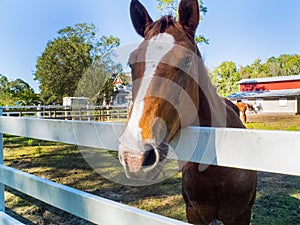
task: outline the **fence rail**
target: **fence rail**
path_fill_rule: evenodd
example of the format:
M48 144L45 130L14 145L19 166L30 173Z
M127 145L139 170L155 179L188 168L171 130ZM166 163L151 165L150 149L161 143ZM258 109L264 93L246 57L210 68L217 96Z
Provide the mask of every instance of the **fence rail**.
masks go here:
M238 129L187 127L171 144L177 154L172 158L187 161L226 166L296 175L300 176L300 132L274 131L265 131ZM76 190L5 166L1 164L0 169L0 209L4 213L4 206L3 185L6 185L64 210L92 222L100 224L188 224L147 212ZM121 123L56 120L47 120L23 117L0 117L0 139L1 133L52 141L113 150L118 150L118 139L122 132L125 125ZM2 212L0 220L11 221ZM2 148L2 140L0 140L0 152ZM7 222L2 224L12 224ZM0 161L2 156L1 152Z
M162 224L175 225L186 224L186 223L178 221L141 210L90 194L48 180L8 167L2 165L0 168L0 174L1 180L5 185L58 208L94 223L98 224L125 225L142 224L153 225ZM119 220L123 215L124 219Z
M47 119L52 119L73 120L104 121L108 121L116 119L120 120L121 119L126 119L128 115L128 107L118 107L116 106L108 108L100 106L92 106L90 105L79 107L51 106L44 106L38 105L40 106L17 106L15 107L11 106L3 107L3 116L20 117L35 117Z

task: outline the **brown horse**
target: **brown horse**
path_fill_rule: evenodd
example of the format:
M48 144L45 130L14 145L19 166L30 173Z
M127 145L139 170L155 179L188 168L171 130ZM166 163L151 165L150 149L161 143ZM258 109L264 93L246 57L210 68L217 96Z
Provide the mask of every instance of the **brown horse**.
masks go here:
M244 128L243 124L239 118L236 105L218 96L210 81L202 61L200 53L194 40L194 36L199 20L199 11L198 0L181 0L179 7L179 21L170 16L165 16L155 22L150 17L143 5L137 0L132 0L130 7L131 18L136 32L144 38L143 42L130 55L129 64L132 70L133 90L133 104L125 130L120 139L119 152L120 161L124 168L127 177L134 179L149 180L157 179L163 167L166 156L171 149L170 142L176 135L180 135L180 130L187 126L229 127ZM182 168L182 190L184 199L186 203L186 210L188 221L194 224L208 224L215 220L220 220L226 225L249 225L251 217L251 209L255 200L257 176L256 172L252 171L206 165L201 165L197 163L186 162Z
M257 113L257 112L253 106L253 105L246 103L239 101L241 102L237 102L236 105L238 108L240 112L240 117L244 124L245 123L247 122L247 117L246 113L247 109L250 111Z

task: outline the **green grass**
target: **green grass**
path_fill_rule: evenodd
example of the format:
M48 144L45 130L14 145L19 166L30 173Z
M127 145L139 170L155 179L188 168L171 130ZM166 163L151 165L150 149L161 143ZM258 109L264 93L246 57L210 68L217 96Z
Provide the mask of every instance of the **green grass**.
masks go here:
M295 131L300 131L300 125L294 125L286 126L280 122L273 124L259 122L256 122L252 123L247 123L246 126L249 129L269 130L278 130Z
M82 190L110 199L166 216L185 221L185 207L183 199L181 195L181 173L177 173L171 178L161 183L149 186L141 187L134 187L121 185L108 180L104 178L94 171L83 158L77 147L75 146L20 137L8 136L4 136L5 156L5 164L12 167ZM253 213L252 225L283 225L287 224L292 225L300 225L300 177L276 174L264 173L260 172L257 193L257 199L254 206ZM20 220L29 225L31 220L34 224L83 224L85 225L90 224L85 221L51 207L22 194L9 189L6 193L6 198L8 213L14 215L18 214ZM266 117L262 116L256 118L250 117L247 126L250 129L280 129L298 131L300 130L300 117Z
M272 130L279 130L296 131L300 131L300 115L297 116L288 114L280 114L278 115L274 114L252 115L254 114L248 116L248 122L245 126L249 129L253 129Z
M83 158L77 146L69 145L60 143L56 143L6 135L4 138L4 156L6 165L70 186L97 195L156 213L178 219L185 220L184 207L184 203L180 194L181 190L181 174L178 173L173 177L161 183L143 187L131 187L115 183L104 178L94 171ZM27 224L29 220L36 224L68 224L66 218L73 222L69 224L90 224L84 221L67 214L17 192L9 189L6 193L6 203L8 208L8 212L12 215L19 214L18 218ZM117 157L116 152L112 155ZM56 222L50 219L55 218Z
M300 225L300 177L277 174L263 173L259 173L259 177L257 197L253 210L253 214L252 225ZM282 114L284 115L262 115L250 116L249 121L246 125L248 129L277 130L296 131L300 131L300 116L288 115Z
M300 224L300 177L291 176L278 174L274 174L260 173L259 175L258 192L257 199L254 206L253 212L253 216L252 225L263 225L274 224L278 225L293 224Z

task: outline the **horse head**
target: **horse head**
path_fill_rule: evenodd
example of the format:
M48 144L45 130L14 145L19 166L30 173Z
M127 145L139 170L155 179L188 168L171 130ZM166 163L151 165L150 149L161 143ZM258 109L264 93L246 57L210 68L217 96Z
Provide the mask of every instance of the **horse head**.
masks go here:
M189 125L199 125L198 117L199 111L199 82L198 77L199 67L204 67L201 63L201 56L194 40L195 33L199 20L199 8L197 0L181 0L179 7L179 17L178 21L174 18L170 16L164 16L157 21L153 21L144 7L138 0L131 0L130 13L133 25L137 33L144 38L141 44L130 55L129 63L132 72L133 90L133 102L128 121L124 132L120 139L119 152L119 159L125 170L127 177L146 180L151 180L157 178L170 148L169 144L180 129Z

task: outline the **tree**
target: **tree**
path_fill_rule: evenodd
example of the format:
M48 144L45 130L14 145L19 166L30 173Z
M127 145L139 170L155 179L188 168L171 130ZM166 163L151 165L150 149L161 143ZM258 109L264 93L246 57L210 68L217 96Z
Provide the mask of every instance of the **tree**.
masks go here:
M1 74L0 75L0 91L5 92L9 91L9 82L6 76L5 76Z
M112 36L104 36L106 35L101 36L99 40L97 39L96 34L96 28L94 24L78 23L80 24L77 24L73 27L68 26L58 31L58 34L62 37L66 38L68 40L75 37L79 39L85 43L91 46L90 52L92 57L94 61L98 60L108 55L109 52L120 44L120 39Z
M15 100L15 105L24 106L33 105L37 105L40 103L39 96L35 93L34 92L33 88L30 87L30 85L21 79L17 79L15 80L10 82L10 92L11 92L13 97Z
M77 24L73 27L68 26L58 31L58 37L53 40L48 42L44 51L37 61L35 74L35 79L40 82L41 97L44 103L48 104L54 101L60 101L65 96L74 96L78 86L79 82L90 66L97 61L108 64L110 61L109 52L115 47L119 45L119 39L111 36L103 36L99 39L96 38L96 27L92 24L81 23L83 24Z
M292 55L283 54L278 57L273 56L269 58L263 63L261 59L257 59L250 65L241 68L240 71L242 78L252 78L265 77L284 76L300 74L300 56L296 54Z
M114 83L115 80L118 75L123 82L122 85L126 86L129 83L126 76L124 74L120 73L116 73L106 79L103 86L102 87L99 92L95 95L94 99L93 99L96 104L100 105L105 101L107 101L108 104L111 99L115 98L115 97L118 92Z
M179 0L156 0L157 2L157 9L164 15L170 14L174 16L178 16L178 10ZM202 0L197 0L199 1L200 19L200 23L203 19L203 14L204 16L207 12L207 7L204 6L204 1ZM196 43L202 43L209 44L209 39L208 39L201 35L196 35L195 38Z
M300 74L300 55L295 54L291 55L283 54L278 57L278 61L280 64L282 68L282 74L283 76L294 75Z
M220 95L225 97L230 94L234 92L238 91L238 86L237 82L241 79L241 75L237 68L235 63L230 61L231 62L223 62L209 75L211 76L215 86L216 86L217 90Z
M0 104L1 106L12 105L13 103L12 94L10 93L10 89L9 82L6 76L0 74Z
M241 76L246 79L251 78L266 77L267 71L266 65L263 62L262 64L262 60L258 58L250 65L245 66L247 67L241 67L240 70Z
M35 105L39 104L39 97L30 86L30 85L21 79L17 79L12 81L9 81L6 76L0 74L0 105L4 106L9 105Z
M112 66L108 61L102 63L98 61L88 68L82 77L78 84L77 89L74 96L84 96L89 98L91 104L101 104L103 101L103 96L109 97L114 95L113 90L113 85L114 75L122 71L122 65L111 62ZM104 95L100 98L99 95Z

